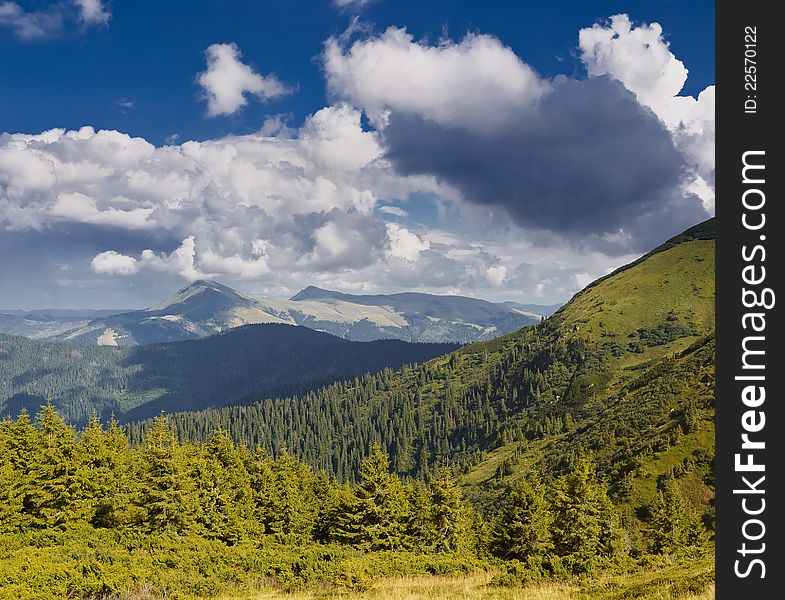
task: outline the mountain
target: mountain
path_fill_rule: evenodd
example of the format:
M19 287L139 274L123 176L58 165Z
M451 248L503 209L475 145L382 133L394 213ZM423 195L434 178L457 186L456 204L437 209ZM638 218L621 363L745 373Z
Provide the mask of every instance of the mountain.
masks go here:
M146 309L116 314L91 321L85 325L56 337L62 340L80 344L95 344L109 346L129 346L159 342L195 339L244 325L266 323L295 324L292 320L271 314L256 300L244 296L229 287L213 281L197 280L161 302Z
M28 311L18 310L0 310L0 332L29 337L33 339L42 339L51 338L66 334L86 325L93 320L114 314L119 311L99 310L79 310L45 309Z
M260 324L236 328L224 333L195 340L126 347L77 346L61 342L39 341L0 333L0 415L16 414L23 408L34 414L49 395L60 412L71 422L83 423L94 410L105 419L114 414L119 420L142 419L167 411L193 410L302 393L335 381L427 360L457 348L454 344L415 344L394 340L383 340L365 343L349 341L301 327L282 324ZM192 296L185 295L178 298L180 305L187 306ZM221 301L221 297L210 293L210 298Z
M713 528L714 304L714 222L713 218L679 235L640 259L591 284L544 322L493 340L469 345L416 367L364 377L349 385L336 385L270 406L260 404L173 415L172 421L181 437L203 438L219 426L228 429L236 439L259 444L276 456L284 447L317 468L341 478L356 479L360 460L368 454L368 440L378 440L390 456L392 469L403 476L426 477L444 463L461 473L465 492L480 505L492 507L512 482L535 471L548 481L569 469L581 457L588 457L629 523L644 521L665 481L674 482L690 511L701 516L709 529ZM130 424L131 437L139 440L150 423Z
M553 307L522 306L511 303L494 303L474 298L411 293L384 295L352 295L309 287L288 300L251 298L215 281L197 280L159 303L146 309L91 316L65 313L56 317L40 311L26 315L0 315L0 331L40 339L57 339L83 345L130 346L161 342L195 339L248 324L273 323L299 325L354 341L370 341L380 339L396 339L413 342L452 343L469 343L493 338L537 322L552 312Z
M538 322L549 313L530 310L507 303L493 303L480 299L458 296L442 296L422 293L408 292L385 295L353 295L309 286L292 297L288 304L289 312L298 324L320 329L351 339L393 338L411 341L451 341L466 343L490 339Z

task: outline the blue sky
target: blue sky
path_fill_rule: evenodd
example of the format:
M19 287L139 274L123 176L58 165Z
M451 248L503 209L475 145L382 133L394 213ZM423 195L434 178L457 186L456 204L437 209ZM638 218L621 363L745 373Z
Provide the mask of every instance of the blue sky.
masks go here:
M705 164L713 144L713 96L694 107L671 97L695 97L714 84L714 2L418 2L381 0L364 2L226 0L177 2L72 0L31 2L0 0L0 134L37 134L54 128L108 130L127 137L101 148L125 157L127 139L140 137L153 147L215 141L234 152L233 136L256 136L269 116L279 115L285 128L268 126L263 135L287 141L293 153L313 157L314 139L346 134L345 146L329 146L333 157L365 147L370 160L350 156L351 165L315 162L297 172L306 196L333 185L335 198L285 210L278 203L284 191L253 207L260 223L273 224L262 236L230 221L228 209L253 204L241 193L248 185L232 178L237 193L226 194L215 163L195 159L211 179L187 200L202 208L161 207L168 199L126 185L130 178L194 172L183 161L151 172L162 156L101 165L85 134L69 148L59 142L50 149L72 170L56 173L50 190L18 183L29 164L0 153L0 251L6 254L0 277L4 290L0 308L43 306L132 306L147 303L198 275L213 276L252 293L282 296L310 283L352 291L396 291L404 288L534 302L564 301L582 285L672 232L665 225L713 214L713 162ZM639 149L652 139L651 177L673 184L644 200L635 185L621 186L627 195L608 204L611 224L590 223L581 208L610 192L597 180L596 193L574 200L595 184L580 160L567 164L559 190L537 178L545 160L560 160L565 144L587 144L618 126L602 147ZM433 57L432 68L441 73L439 61L466 60L467 97L456 100L418 80L391 87L375 80L360 56L380 62L382 72L403 46ZM254 77L276 82L285 93L265 95L241 88L246 104L211 116L199 75L207 70L205 51L217 43ZM690 73L683 88L665 77L655 85L637 80L636 59L644 75L656 68L634 31L655 22L663 27L653 49L672 54ZM602 54L613 40L601 38L592 57L579 44L578 31L596 25L609 31L609 16L629 14L632 31L627 45L615 44L615 54ZM482 146L489 134L480 117L502 111L506 122L494 130L491 148L506 148L498 159L490 149L469 182L461 173L472 156L451 150ZM559 131L567 120L575 129L556 139L530 131L529 106L549 106L537 118ZM493 95L472 97L472 77L481 85L499 85L510 101L496 107ZM484 51L511 69L491 81L482 72ZM463 70L444 70L446 78L432 83L462 95ZM89 163L96 180L81 176L63 188L63 175ZM504 161L512 157L532 166L518 180L503 184L515 169ZM615 107L606 114L570 101L585 96L586 102ZM269 144L262 144L244 164L267 159ZM688 207L671 201L675 185L692 201ZM404 28L410 38L383 36L388 27ZM422 102L395 95L408 84ZM248 180L276 187L261 170ZM347 230L356 250L341 249L340 239ZM323 55L326 40L335 42L332 62ZM531 93L530 104L517 100L522 85ZM320 109L342 106L323 118L313 120ZM646 133L627 139L624 128ZM485 51L467 39L487 40ZM525 195L536 188L544 203ZM379 119L382 109L388 110L389 125ZM679 69L670 61L668 67L678 81ZM511 140L502 131L521 131Z

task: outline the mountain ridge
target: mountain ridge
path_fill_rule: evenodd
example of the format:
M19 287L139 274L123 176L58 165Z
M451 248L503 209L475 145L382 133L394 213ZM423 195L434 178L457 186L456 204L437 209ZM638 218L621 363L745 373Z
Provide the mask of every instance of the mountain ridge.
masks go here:
M371 341L377 339L397 339L414 342L451 343L468 343L492 338L540 321L548 310L540 313L512 303L498 303L462 296L443 296L413 292L384 295L354 295L308 286L288 300L254 298L213 280L199 279L181 288L166 298L150 307L71 322L46 322L20 321L18 317L0 315L0 331L42 339L58 339L82 345L128 346L199 338L248 324L271 323L298 325L354 341Z

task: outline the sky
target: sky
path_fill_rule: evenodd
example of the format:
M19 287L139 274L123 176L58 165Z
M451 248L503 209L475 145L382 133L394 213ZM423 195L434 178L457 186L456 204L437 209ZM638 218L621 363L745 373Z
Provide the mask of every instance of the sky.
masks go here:
M0 0L0 308L133 308L149 305L197 278L213 278L253 295L287 297L309 284L358 294L411 290L545 304L564 301L588 283L714 213L714 2L639 1L493 2L358 0L194 0L182 2L75 0L45 1Z

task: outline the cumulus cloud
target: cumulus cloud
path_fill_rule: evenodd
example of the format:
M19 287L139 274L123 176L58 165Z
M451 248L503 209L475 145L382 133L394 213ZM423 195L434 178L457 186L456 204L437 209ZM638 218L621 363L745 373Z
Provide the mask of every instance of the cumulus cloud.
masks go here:
M121 254L115 251L105 251L96 255L91 262L91 267L94 272L100 274L122 275L126 276L136 273L138 270L137 260L132 257Z
M195 262L195 244L194 237L190 236L182 241L181 245L170 253L156 252L150 249L143 250L139 259L112 250L101 252L93 258L90 265L93 272L100 274L126 276L133 275L144 269L160 272L177 274L188 280L194 280L206 275L197 269Z
M380 194L420 190L422 180L391 175L389 166L379 161L381 150L376 133L362 129L359 112L345 104L316 111L299 129L282 131L276 136L258 134L156 147L145 140L114 131L96 131L90 127L69 131L57 129L37 134L3 134L0 138L0 228L16 231L92 226L97 231L115 230L114 237L126 247L136 246L136 252L119 252L119 247L104 247L95 253L94 273L131 275L149 271L177 273L188 280L203 275L255 278L271 273L302 274L362 269L388 259L412 259L417 247L428 247L408 230L388 229L375 209Z
M500 286L504 281L507 274L507 268L503 265L498 265L487 268L487 277L490 283L496 286Z
M100 0L73 0L73 2L55 3L38 10L26 10L15 1L8 1L0 2L0 27L4 26L10 28L17 38L24 41L28 41L45 39L62 33L68 25L80 24L84 27L106 25L111 17L111 13Z
M549 98L530 112L509 120L505 128L492 134L479 135L462 127L445 127L416 114L392 113L384 132L388 158L402 174L431 174L460 191L463 198L472 203L505 210L518 225L528 230L542 230L555 233L580 244L602 246L617 253L629 250L629 245L639 250L650 248L659 239L699 221L704 212L696 198L678 193L685 162L656 117L643 109L622 86L606 77L582 81L565 79L554 82ZM620 229L628 235L617 235Z
M712 183L696 166L695 156L706 150L692 133L713 129L713 118L693 98L691 125L661 118L652 105L670 107L674 103L686 106L689 101L675 97L687 77L662 40L660 29L653 25L627 45L634 48L658 44L648 64L645 57L628 56L626 45L614 60L607 59L606 44L615 44L619 35L597 26L595 40L582 31L580 44L594 50L588 80L560 76L546 82L495 37L470 34L460 41L442 40L435 44L416 40L403 29L390 28L378 36L368 35L351 43L334 37L325 44L324 65L330 94L362 108L379 130L388 158L400 174L430 175L456 191L464 201L491 209L503 209L517 225L531 232L555 233L569 242L617 253L649 248L660 239L706 217L706 194ZM634 65L642 60L645 72L640 84L627 87L623 79L638 81ZM697 147L691 155L684 151L690 141ZM614 16L612 23L619 28L624 24ZM701 101L708 104L709 90Z
M285 85L274 75L262 75L256 72L248 65L241 61L241 53L237 45L232 43L210 45L205 52L208 69L197 76L197 82L202 88L208 104L208 115L212 116L233 114L248 103L247 95L251 95L264 102L292 92L291 88Z
M508 47L492 36L471 34L459 42L444 40L436 45L415 42L405 28L390 27L380 36L357 40L347 48L341 39L331 38L324 44L323 61L329 92L335 97L344 99L363 109L376 126L383 126L390 111L414 113L441 125L467 127L477 131L486 131L503 125L511 115L525 108L547 91L548 85Z
M714 197L715 87L710 85L696 97L680 95L688 76L688 69L671 51L659 23L633 25L626 13L613 16L605 23L582 29L579 33L579 44L582 60L590 77L608 75L621 82L633 93L641 104L648 107L661 119L673 136L675 142L694 169L686 188L700 197L708 211L713 213Z
M430 248L430 243L411 231L394 223L387 223L387 234L390 241L389 254L391 256L413 262L419 259L420 253Z
M117 131L55 129L36 134L0 134L0 250L39 261L32 270L0 260L0 277L37 284L26 274L41 267L66 289L79 285L112 287L112 277L125 278L124 290L171 284L171 278L217 277L248 291L289 295L305 284L361 292L411 289L533 302L563 300L598 275L632 259L677 231L706 217L705 199L713 190L713 87L694 99L678 97L682 72L654 25L624 28L624 21L610 21L580 38L589 77L543 79L496 37L472 34L459 41L418 42L403 29L392 28L376 36L365 31L326 42L322 61L332 103L295 126L282 117L269 117L257 133L203 141L182 141L174 136L161 147ZM257 83L269 80L242 62L237 47L223 44L212 73L233 67L204 83L217 114L236 112L252 97L271 98ZM663 71L659 89L638 81L621 56L637 51L652 78ZM61 249L68 271L51 271L51 248ZM642 46L656 47L649 66Z
M85 223L123 227L131 229L152 227L153 225L149 218L154 211L153 208L136 207L127 209L112 207L100 209L95 199L80 192L65 192L58 195L50 211L51 216L69 221L73 221ZM108 200L116 204L134 205L133 201L121 198L113 198Z

